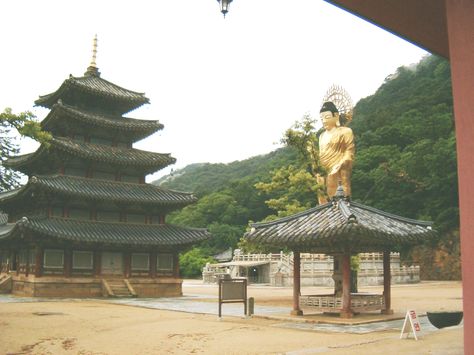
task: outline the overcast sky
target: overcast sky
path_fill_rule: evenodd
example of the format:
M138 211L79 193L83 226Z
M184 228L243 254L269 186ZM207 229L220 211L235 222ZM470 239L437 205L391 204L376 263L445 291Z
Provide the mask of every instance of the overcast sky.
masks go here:
M111 1L17 0L0 2L0 37L2 52L0 59L0 110L10 106L17 112L31 109L41 120L47 114L46 110L34 107L34 100L57 89L69 75L82 76L90 62L93 36L97 33L99 41L97 63L102 77L128 89L145 93L152 103L128 114L130 118L159 119L165 126L164 130L136 144L137 148L172 154L177 160L174 170L196 162L226 163L267 153L277 148L284 131L307 112L317 118L323 95L332 84L341 85L348 91L355 103L361 98L372 95L388 75L401 66L418 62L427 52L375 26L320 0L278 0L266 1L234 0L227 16L223 18L216 0L157 0ZM22 139L23 152L33 151L36 145ZM152 180L166 172L169 168L147 179Z

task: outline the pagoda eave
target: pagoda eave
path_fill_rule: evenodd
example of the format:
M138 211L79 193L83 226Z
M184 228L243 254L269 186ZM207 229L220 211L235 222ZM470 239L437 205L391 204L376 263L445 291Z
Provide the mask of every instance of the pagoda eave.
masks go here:
M50 109L60 100L67 102L73 97L77 97L78 94L82 94L87 97L96 98L100 98L104 101L109 101L112 103L111 107L118 109L122 114L133 110L149 102L149 99L145 97L143 93L134 92L123 88L97 76L90 76L76 77L70 76L70 78L65 80L60 87L55 92L41 96L35 101L36 105L45 107Z
M135 224L129 223L88 221L63 218L26 217L13 224L8 224L0 234L0 243L14 239L19 238L23 235L29 233L36 238L44 239L44 237L53 238L60 241L99 244L108 244L118 246L136 246L173 247L184 248L191 244L205 240L212 237L206 229L190 228L181 227L167 224Z
M152 173L165 167L175 163L176 159L172 157L168 154L156 153L135 149L106 146L83 142L77 142L67 138L53 138L50 143L50 147L41 146L36 152L10 158L3 164L10 168L16 169L29 176L37 170L37 165L42 166L50 165L51 155L55 159L59 161L72 157L82 158L90 162L105 163L117 166L123 168L133 168L138 169L144 174ZM63 159L59 156L63 154L67 155Z
M126 134L126 136L131 137L133 142L140 140L160 130L165 126L156 120L144 120L132 118L128 118L117 115L97 114L99 113L85 111L85 110L58 102L52 106L51 111L41 123L42 130L53 131L57 125L66 125L71 124L73 125L82 124L88 127L92 126L100 128L108 131L112 130L117 135Z

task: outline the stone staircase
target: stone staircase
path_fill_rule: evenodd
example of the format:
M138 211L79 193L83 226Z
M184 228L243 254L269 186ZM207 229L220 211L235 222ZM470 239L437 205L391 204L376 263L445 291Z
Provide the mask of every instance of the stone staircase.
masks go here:
M10 275L6 274L0 274L0 294L3 293L11 293L12 289L12 278Z
M127 279L109 279L107 280L103 279L102 282L106 292L105 291L106 296L111 297L126 298L137 297L137 295Z

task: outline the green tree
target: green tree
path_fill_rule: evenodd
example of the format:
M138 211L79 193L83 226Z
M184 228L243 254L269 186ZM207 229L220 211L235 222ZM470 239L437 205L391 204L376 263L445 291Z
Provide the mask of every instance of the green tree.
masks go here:
M259 191L273 197L265 201L266 205L277 213L268 216L263 220L270 220L303 211L315 205L317 200L317 196L325 193L323 185L318 184L316 176L326 174L319 162L318 140L321 131L316 130L315 122L310 115L305 114L300 121L296 121L292 127L286 130L281 140L286 146L294 149L297 153L297 158L289 164L271 172L270 181L257 183L255 186Z
M14 114L10 108L6 108L0 115L0 191L3 191L18 187L19 183L20 175L12 170L5 167L3 163L7 158L17 154L19 150L14 131L23 136L32 138L48 146L51 138L50 133L42 131L39 123L34 115L28 111L22 112L18 114Z
M202 272L202 268L208 263L216 262L213 258L208 256L207 253L200 248L194 248L180 255L179 259L180 265L180 269L182 277L193 278L200 277Z

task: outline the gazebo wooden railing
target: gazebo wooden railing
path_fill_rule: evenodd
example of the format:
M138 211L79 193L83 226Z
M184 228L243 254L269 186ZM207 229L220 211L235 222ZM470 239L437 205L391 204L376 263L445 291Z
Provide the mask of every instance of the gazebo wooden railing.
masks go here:
M301 308L309 308L318 312L339 313L343 307L343 300L342 296L337 296L333 294L325 294L323 295L303 295L299 297L299 304ZM385 309L385 302L383 294L363 293L351 293L351 310L354 312L381 311Z

